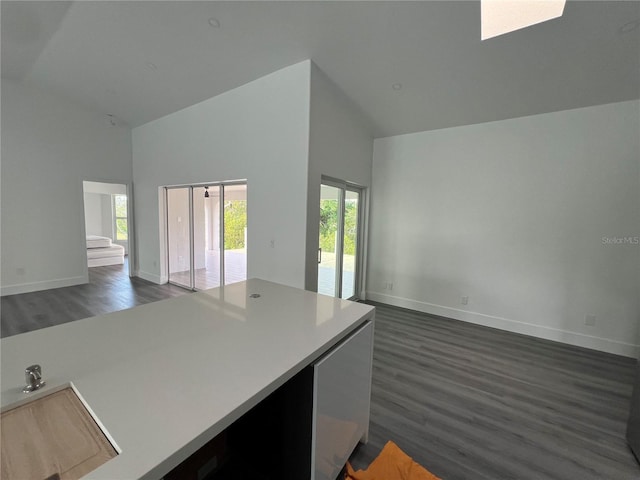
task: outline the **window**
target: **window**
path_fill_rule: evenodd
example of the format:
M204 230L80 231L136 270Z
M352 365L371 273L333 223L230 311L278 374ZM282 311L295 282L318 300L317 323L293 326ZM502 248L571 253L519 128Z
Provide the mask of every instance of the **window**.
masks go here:
M114 226L113 230L114 232L114 241L128 241L127 208L127 196L122 194L113 194L112 199Z

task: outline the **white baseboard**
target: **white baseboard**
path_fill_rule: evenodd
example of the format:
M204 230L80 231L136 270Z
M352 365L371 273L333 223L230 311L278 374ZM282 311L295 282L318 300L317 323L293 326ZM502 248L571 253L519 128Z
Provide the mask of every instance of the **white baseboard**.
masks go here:
M78 285L88 283L88 276L80 276L56 279L19 284L2 286L0 289L0 296L12 295L32 292Z
M167 280L163 281L162 277L156 274L151 273L140 270L138 270L135 275L145 280L152 282L152 283L161 284L168 283L165 281Z
M517 333L560 342L633 358L638 358L640 351L640 346L632 344L549 327L458 309L376 292L367 291L366 298L373 301L463 321Z

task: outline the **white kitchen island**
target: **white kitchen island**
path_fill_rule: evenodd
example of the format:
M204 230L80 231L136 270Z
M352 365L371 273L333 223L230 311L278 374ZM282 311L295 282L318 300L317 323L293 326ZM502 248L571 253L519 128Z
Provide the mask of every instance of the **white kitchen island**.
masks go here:
M3 410L69 385L73 386L119 454L83 478L98 480L159 479L305 369L314 371L312 443L308 478L319 478L317 452L324 446L316 430L325 413L318 408L332 408L343 403L342 399L332 397L332 379L317 377L322 368L345 371L340 362L359 365L360 379L354 379L354 391L360 390L356 434L366 439L368 426L374 308L367 305L341 300L256 279L183 296L2 339L0 344L2 389L1 402ZM34 393L23 394L24 369L31 364L41 364L46 386ZM358 337L353 348L335 348ZM335 385L338 394L345 389Z

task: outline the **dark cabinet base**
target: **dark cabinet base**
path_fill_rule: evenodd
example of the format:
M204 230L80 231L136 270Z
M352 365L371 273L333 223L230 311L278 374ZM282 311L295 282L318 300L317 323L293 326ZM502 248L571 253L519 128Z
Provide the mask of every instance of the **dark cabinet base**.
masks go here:
M308 367L295 376L235 422L220 435L203 447L165 476L165 480L297 480L310 478L312 423L313 386L313 369ZM202 474L206 472L208 467L211 471L203 478Z

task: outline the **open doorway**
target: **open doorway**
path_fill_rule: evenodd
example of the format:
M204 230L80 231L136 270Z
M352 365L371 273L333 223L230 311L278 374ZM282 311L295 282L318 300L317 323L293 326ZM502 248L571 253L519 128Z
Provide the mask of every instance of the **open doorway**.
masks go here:
M87 259L88 268L113 266L110 273L130 276L129 260L130 240L129 201L126 184L84 181L83 186Z

